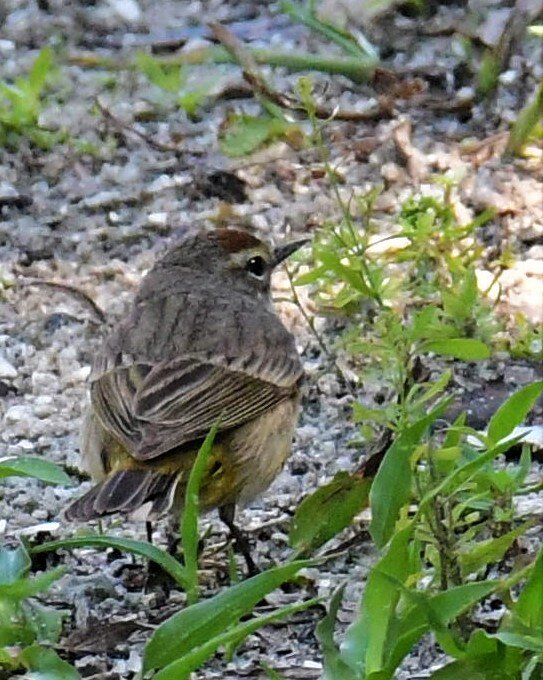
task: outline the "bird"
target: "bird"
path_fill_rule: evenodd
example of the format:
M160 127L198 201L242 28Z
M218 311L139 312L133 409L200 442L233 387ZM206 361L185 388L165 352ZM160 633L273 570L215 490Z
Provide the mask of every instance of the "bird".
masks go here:
M309 240L297 240L274 247L241 228L222 228L188 235L165 252L143 279L128 312L110 332L96 356L89 378L90 401L84 420L80 446L82 466L96 483L64 511L66 520L95 520L114 513L143 513L148 521L169 513L180 513L189 474L202 442L214 424L218 427L200 490L200 507L204 512L216 508L246 560L250 570L255 570L245 539L234 521L236 506L245 505L266 490L282 468L290 452L298 418L304 370L294 339L274 311L271 296L271 275L274 269Z

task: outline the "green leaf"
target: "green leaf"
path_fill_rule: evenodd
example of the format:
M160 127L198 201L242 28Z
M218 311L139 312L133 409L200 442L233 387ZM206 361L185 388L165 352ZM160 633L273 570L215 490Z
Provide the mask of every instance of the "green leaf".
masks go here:
M410 608L401 607L400 611L405 613L393 630L393 636L391 643L397 639L402 647L393 650L387 665L388 669L394 670L405 654L408 650L405 646L405 639L415 640L414 634L421 635L431 628L440 645L447 654L454 656L462 653L453 634L449 629L449 624L457 618L460 614L500 586L500 582L488 581L464 584L440 593L434 596L430 596L423 591L408 587L391 574L383 574L407 601L411 602L414 606Z
M29 671L25 676L28 680L81 680L80 674L68 663L60 658L54 650L35 644L24 649L20 655L20 660Z
M190 606L174 615L158 627L146 646L144 654L144 671L156 668L162 668L202 646L211 639L223 633L228 627L236 625L242 616L252 611L257 603L267 594L295 576L300 569L314 565L314 561L308 560L295 562L273 568L229 588L213 597Z
M0 546L0 585L12 584L25 576L28 572L31 566L31 560L25 548L21 544L13 549Z
M495 444L502 440L510 434L516 426L521 424L543 391L543 381L538 381L524 387L519 390L503 403L492 417L489 423L487 436L492 443Z
M449 338L451 339L429 341L424 343L421 348L421 352L432 352L439 355L451 356L458 359L468 361L473 361L486 359L490 357L491 353L489 348L486 344L479 340L467 338Z
M539 654L543 654L543 639L540 637L504 632L498 632L493 636L497 639L508 646L520 648L524 650L533 651Z
M387 451L374 480L370 493L372 516L370 527L370 532L377 545L381 548L390 539L401 508L409 501L411 494L411 465L410 456L424 434L431 424L441 416L450 402L450 398L441 401L432 411L401 433Z
M67 569L64 567L59 567L34 578L26 577L5 585L0 585L0 598L15 600L21 600L25 598L34 596L48 589L53 582L57 580L66 573Z
M31 477L47 483L68 486L72 485L71 479L60 467L48 461L38 457L29 456L27 457L6 457L0 459L0 478L11 476L16 476Z
M320 279L328 272L328 268L322 265L314 268L309 271L298 276L293 282L295 286L301 286L316 283Z
M167 65L160 62L150 55L143 52L137 53L134 60L137 68L147 77L150 82L165 91L172 93L178 93L185 80L184 71L178 64Z
M518 527L498 537L474 543L470 543L465 553L461 553L458 557L463 577L465 577L490 564L495 563L502 559L505 554L517 538L526 532L533 525L533 521L529 521L522 524Z
M4 620L10 621L8 625L0 625L0 670L2 667L1 648L8 646L24 646L32 644L35 640L35 636L32 630L27 625L19 625L14 623L15 614L8 616L3 607L0 606L0 614Z
M312 494L304 499L298 507L293 518L289 535L289 543L300 554L304 554L316 549L332 538L349 525L355 515L367 506L371 480L362 478L357 478L344 471L340 471L331 482L319 488Z
M460 467L453 470L449 475L433 488L424 495L419 504L419 512L423 510L439 494L448 495L455 493L468 481L474 477L481 469L502 453L506 451L522 439L523 435L521 435L502 442L474 458L470 460Z
M62 622L69 613L67 610L59 610L45 606L35 600L30 600L22 603L24 618L28 627L32 629L37 642L46 642L50 644L58 643L62 630Z
M190 473L185 494L185 501L180 526L180 531L185 565L184 576L187 581L187 600L189 605L197 601L198 597L198 545L199 541L198 528L199 502L199 490L204 477L218 427L218 422L210 430L200 448Z
M539 121L543 119L543 81L540 81L534 97L529 101L517 115L516 121L514 123L511 130L508 146L508 150L517 154L528 141L531 134Z
M147 542L107 535L90 535L74 538L63 539L42 544L31 549L31 554L54 551L62 548L69 549L86 547L113 548L142 556L153 561L161 567L166 573L170 575L179 586L184 589L188 586L185 570L181 564L165 551Z
M328 611L325 617L317 624L315 633L323 654L323 675L322 680L357 680L352 668L345 663L341 657L339 650L334 639L334 629L338 612L343 596L345 584L335 591L330 603Z
M260 662L261 667L266 674L269 680L284 680L282 676L273 668L265 662Z
M320 601L316 598L305 602L286 606L267 615L254 618L246 622L240 623L230 630L204 641L202 645L186 654L168 665L154 676L154 680L188 680L192 672L200 667L217 649L234 643L238 645L249 635L264 626L315 605Z
M433 673L430 677L431 680L458 680L463 677L466 680L518 680L518 674L513 675L503 669L503 659L499 653L478 656L473 658L465 658L453 662Z
M352 403L353 419L355 423L366 422L368 421L381 424L387 424L389 421L388 415L386 409L382 408L377 408L373 409L365 406L359 402L356 401Z
M343 264L340 259L330 247L319 246L315 246L315 257L323 263L328 269L334 273L343 281L347 283L364 296L371 297L371 292L361 272L356 270L354 267Z
M251 153L263 145L283 135L289 129L290 124L283 120L277 118L264 116L257 117L246 115L240 115L232 118L229 122L219 141L222 152L231 157L240 157Z
M521 630L515 622L521 622L524 627L538 633L540 639L543 639L543 548L541 548L538 555L529 578L524 586L518 599L511 609L513 616L511 622L506 619L501 629L504 632L525 632L524 628Z
M402 591L387 577L391 576L403 583L410 574L409 545L414 527L411 523L394 535L385 554L370 572L363 594L360 614L347 630L341 650L341 657L345 663L354 670L356 678L380 671L387 665L386 653L390 646L390 633L395 624L395 611Z
M33 64L28 77L28 81L32 92L36 96L40 94L52 69L53 63L53 54L50 47L44 47L40 52Z

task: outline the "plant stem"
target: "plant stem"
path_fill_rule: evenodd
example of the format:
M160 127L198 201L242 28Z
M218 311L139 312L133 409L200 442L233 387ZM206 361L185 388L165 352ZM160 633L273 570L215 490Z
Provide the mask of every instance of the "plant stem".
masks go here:
M300 52L285 52L277 50L247 48L257 63L286 68L291 71L321 71L326 73L343 75L354 82L361 83L366 82L372 78L377 63L375 59L356 57L332 57ZM162 64L195 65L209 63L221 64L226 63L235 63L235 58L221 46L208 47L195 49L187 52L166 57L156 57L157 61ZM118 59L113 59L87 53L71 55L69 61L84 67L117 70L135 68L131 62Z

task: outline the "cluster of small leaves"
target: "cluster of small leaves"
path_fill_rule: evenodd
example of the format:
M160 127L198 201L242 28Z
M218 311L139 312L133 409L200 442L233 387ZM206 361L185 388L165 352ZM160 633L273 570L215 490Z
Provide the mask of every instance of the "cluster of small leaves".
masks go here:
M219 75L214 74L200 80L198 86L190 85L187 68L182 65L165 63L144 52L140 52L136 55L134 62L137 69L157 88L158 92L150 94L150 98L157 104L173 102L191 118L196 116L200 108L208 102L211 97Z
M27 77L18 77L12 84L0 81L0 145L12 148L18 147L20 138L25 138L38 147L44 150L49 149L63 137L62 133L49 131L40 126L39 119L43 106L45 88L53 70L53 59L51 49L47 47L42 49L33 64Z

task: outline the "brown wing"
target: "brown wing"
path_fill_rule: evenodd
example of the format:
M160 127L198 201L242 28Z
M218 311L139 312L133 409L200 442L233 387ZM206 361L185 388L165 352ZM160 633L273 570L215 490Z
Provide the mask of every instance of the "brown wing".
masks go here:
M104 374L91 385L91 393L94 410L105 427L125 445L137 461L155 458L185 443L202 438L220 418L220 430L238 426L256 417L270 407L293 394L302 375L302 370L298 361L292 362L292 354L275 352L264 363L253 356L244 361L228 361L224 359L204 360L195 356L180 357L154 365L139 363L118 368Z

